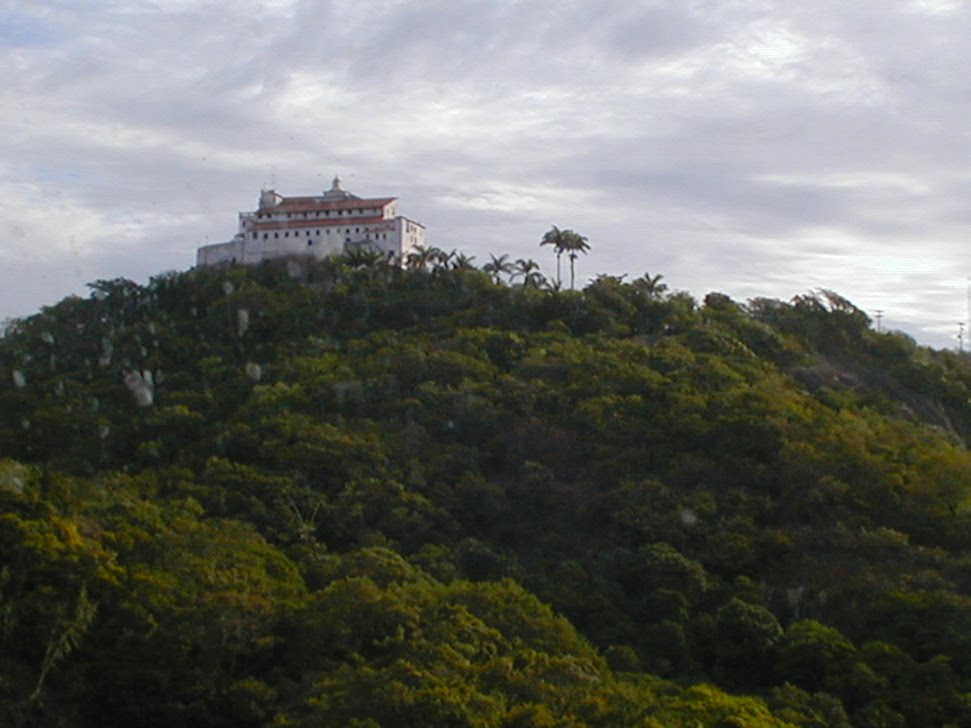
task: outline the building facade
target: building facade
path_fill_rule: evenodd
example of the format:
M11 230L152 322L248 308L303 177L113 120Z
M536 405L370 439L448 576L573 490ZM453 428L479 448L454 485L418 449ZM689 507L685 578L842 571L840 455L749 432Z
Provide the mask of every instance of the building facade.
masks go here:
M269 259L288 256L310 256L322 258L357 248L379 252L390 258L403 260L416 246L424 246L426 229L420 224L397 214L397 197L362 199L342 189L340 177L335 177L331 188L320 196L304 197L285 197L270 189L261 192L257 211L239 213L239 230L231 241L203 246L197 250L197 265L201 266L233 263L254 264Z

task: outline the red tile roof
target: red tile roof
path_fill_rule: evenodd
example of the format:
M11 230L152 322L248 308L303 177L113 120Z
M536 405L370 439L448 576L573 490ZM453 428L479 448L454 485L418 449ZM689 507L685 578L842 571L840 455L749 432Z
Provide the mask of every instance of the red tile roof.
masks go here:
M286 197L278 204L272 207L260 208L258 212L286 213L349 209L361 209L382 208L397 199L396 197L365 199L359 199L325 200L318 197Z

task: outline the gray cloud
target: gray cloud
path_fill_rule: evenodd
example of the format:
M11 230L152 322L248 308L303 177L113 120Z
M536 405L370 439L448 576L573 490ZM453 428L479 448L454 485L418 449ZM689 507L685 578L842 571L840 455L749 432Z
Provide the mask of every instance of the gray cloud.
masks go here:
M335 171L359 194L397 194L405 212L428 225L433 243L488 257L490 251L537 257L551 271L552 261L537 241L550 224L572 227L588 235L595 249L579 266L584 274L662 272L675 288L784 298L824 285L938 345L952 344L949 326L964 316L964 272L957 263L968 231L971 144L964 127L971 103L967 1L921 0L791 3L774 0L575 0L552 4L532 0L363 0L354 4L305 0L175 0L165 3L67 0L45 7L9 2L0 6L0 57L12 71L0 97L8 112L0 121L0 212L5 232L0 315L23 315L96 277L136 277L191 264L196 244L232 235L237 211L253 206L259 186L273 182L287 194L324 189Z

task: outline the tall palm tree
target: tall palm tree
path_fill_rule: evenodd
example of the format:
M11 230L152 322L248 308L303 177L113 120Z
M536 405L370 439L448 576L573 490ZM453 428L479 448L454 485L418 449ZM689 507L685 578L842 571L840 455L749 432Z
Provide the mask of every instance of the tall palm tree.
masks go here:
M567 231L560 230L557 226L552 226L550 230L546 232L541 240L540 246L553 245L557 259L557 273L556 278L557 284L561 284L561 256L565 249L563 233Z
M585 254L590 248L587 238L571 230L563 231L564 242L563 247L566 252L567 250L570 263L571 285L571 290L575 289L575 262L580 253Z
M567 253L570 260L571 282L571 291L575 286L575 261L580 253L585 254L590 248L587 238L570 229L562 229L555 226L545 233L540 243L541 246L552 245L557 255L557 284L561 284L562 280L561 273L561 258L563 253Z

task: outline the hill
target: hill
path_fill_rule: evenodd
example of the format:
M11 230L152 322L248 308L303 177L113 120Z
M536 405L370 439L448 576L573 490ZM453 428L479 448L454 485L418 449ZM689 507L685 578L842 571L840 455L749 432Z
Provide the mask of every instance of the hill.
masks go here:
M700 303L648 276L630 282L602 276L579 293L503 284L461 262L401 269L361 256L162 275L143 287L124 280L96 282L88 299L70 298L7 326L0 349L0 625L0 722L11 725L279 726L938 726L971 724L970 369L961 355L923 349L902 334L873 332L865 314L832 292L740 304L716 292Z

